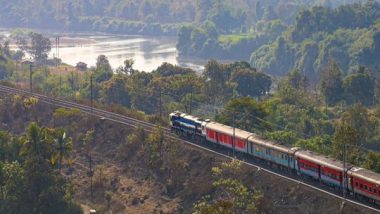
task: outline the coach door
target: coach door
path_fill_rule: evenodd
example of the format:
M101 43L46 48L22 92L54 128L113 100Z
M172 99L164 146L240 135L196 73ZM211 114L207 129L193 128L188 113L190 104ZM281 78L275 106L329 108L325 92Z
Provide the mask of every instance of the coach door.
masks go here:
M252 155L253 155L254 149L253 143L249 141L248 142L248 147L247 145L248 149L248 153Z

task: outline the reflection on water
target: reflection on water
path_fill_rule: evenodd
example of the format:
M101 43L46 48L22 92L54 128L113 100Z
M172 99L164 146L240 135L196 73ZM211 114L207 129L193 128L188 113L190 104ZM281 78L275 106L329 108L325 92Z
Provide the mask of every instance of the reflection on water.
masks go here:
M84 62L90 66L95 66L97 57L102 54L107 56L111 65L114 69L122 65L125 59L134 59L135 62L134 67L136 69L150 72L165 62L195 69L196 70L202 70L206 60L194 59L178 58L178 53L175 46L176 44L176 37L154 37L132 36L121 36L103 35L99 36L89 35L69 35L71 36L61 38L61 46L59 55L63 62L71 65L75 65L79 62ZM53 57L56 52L55 47L53 47L50 56Z

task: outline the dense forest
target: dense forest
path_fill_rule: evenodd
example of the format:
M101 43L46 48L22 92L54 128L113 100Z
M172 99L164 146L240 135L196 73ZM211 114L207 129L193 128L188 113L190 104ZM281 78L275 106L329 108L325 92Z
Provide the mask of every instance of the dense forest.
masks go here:
M374 69L378 68L377 58L379 38L378 39L380 8L378 1L372 0L358 1L348 0L331 1L327 0L277 1L242 0L237 1L219 0L176 1L162 0L146 0L142 1L126 0L109 0L105 1L87 0L53 1L36 0L30 1L0 1L3 6L0 10L0 27L15 27L49 29L63 31L96 31L125 34L164 35L178 36L177 48L181 56L197 56L209 58L250 61L251 65L256 68L275 75L285 75L294 68L298 69L309 77L315 78L330 58L339 63L345 73L349 73L361 65Z
M98 56L96 67L86 72L81 72L71 68L59 77L56 68L50 68L43 65L37 66L33 75L34 91L53 96L60 96L86 103L90 98L90 83L93 78L93 96L99 106L107 106L125 114L166 125L166 120L160 117L175 110L179 110L210 118L226 124L232 124L232 114L235 114L236 125L241 128L284 143L309 149L341 159L342 144L352 144L349 161L373 170L379 171L379 153L367 151L378 147L379 131L377 125L380 121L378 104L380 96L379 75L367 67L361 66L347 75L336 61L330 60L318 76L319 82L313 83L301 70L295 69L282 78L276 79L256 69L246 62L237 62L229 64L223 64L211 59L205 66L205 71L200 75L192 70L165 63L150 73L138 71L133 68L133 60L126 60L125 65L113 71L105 55ZM2 54L2 77L9 85L24 85L29 82L28 66L18 71L14 71L14 63L7 54ZM6 50L3 45L2 50L12 56L15 52Z
M333 59L341 65L345 73L351 72L360 65L366 66L372 69L379 69L379 64L377 60L378 56L380 4L375 1L368 1L361 4L357 3L335 7L324 7L318 6L310 8L301 8L295 15L294 21L288 21L275 10L264 10L265 12L259 19L247 28L243 24L242 17L236 16L231 17L218 15L224 8L216 9L202 25L192 25L184 26L179 30L177 49L184 55L193 55L223 59L231 59L250 60L251 65L270 74L283 76L293 69L297 68L311 78L316 78L323 67L327 64L328 60Z
M70 139L66 137L64 130L58 129L51 129L44 127L40 127L35 123L31 123L23 134L17 135L4 131L0 131L0 213L17 213L21 214L25 213L67 213L78 214L82 213L81 208L73 201L74 190L71 184L59 173L66 160L70 158L71 148L71 144ZM33 98L23 100L18 96L18 100L14 102L14 108L21 110L22 106L27 107L33 106ZM3 114L7 106L1 104Z
M294 0L290 1L286 0L276 1L244 0L235 1L223 0L199 0L195 1L187 0L183 1L163 0L87 0L50 1L46 0L33 0L29 1L25 0L11 1L2 0L0 11L0 27L22 27L61 30L90 31L99 31L115 33L132 34L168 34L175 35L180 26L184 23L201 24L209 19L214 20L217 27L224 31L231 30L236 27L248 29L256 22L264 18L279 18L286 23L292 23L295 19L295 15L298 10L304 6L321 5L332 7L343 4L357 2L354 0L340 0L336 1L324 0ZM229 21L229 23L223 23L223 19Z
M380 43L380 24L379 20L380 16L380 4L370 0L368 3L362 5L358 4L343 6L333 9L320 7L316 7L310 10L303 10L297 16L296 23L273 42L267 45L262 46L252 53L251 60L252 65L268 72L279 75L283 75L294 68L298 68L302 72L311 77L317 77L322 68L327 64L328 60L333 59L339 63L345 73L349 73L361 66L365 66L377 71L380 67L378 62Z

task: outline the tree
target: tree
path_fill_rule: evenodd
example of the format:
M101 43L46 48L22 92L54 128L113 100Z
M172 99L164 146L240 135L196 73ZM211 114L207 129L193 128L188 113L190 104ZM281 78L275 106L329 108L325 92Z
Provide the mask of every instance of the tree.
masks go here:
M245 176L242 170L242 163L235 159L230 162L223 163L219 166L212 168L213 182L214 192L212 196L208 196L204 198L194 205L195 213L198 214L209 213L213 214L222 213L257 213L259 201L262 197L261 193L255 190L244 185L241 178Z
M148 145L148 150L150 155L149 162L149 163L152 167L157 166L161 163L162 159L162 149L164 137L163 131L161 127L156 127L153 133L149 134L147 139Z
M346 101L351 104L360 102L361 103L368 106L372 104L373 102L374 90L374 81L369 74L361 69L358 73L349 75L344 79L344 83L345 97Z
M329 61L328 65L323 69L321 73L320 88L321 92L325 98L325 102L329 105L333 105L340 101L342 99L343 91L344 93L343 86L343 80L342 73L340 69L337 64L333 61Z
M380 153L376 152L369 152L367 155L366 159L363 165L363 167L372 171L374 171L378 173L380 173Z
M129 107L131 104L130 95L129 95L126 83L127 83L127 79L125 75L123 74L116 74L109 80L105 82L104 83L102 90L103 94L103 99L108 103L114 103L123 105Z
M185 68L175 65L170 64L170 63L165 62L155 70L152 73L159 75L161 77L169 77L178 76L191 75L195 75L196 73L195 71L189 68Z
M51 160L52 154L52 150L50 146L51 144L51 137L50 140L46 128L41 128L35 123L31 123L28 127L26 131L26 135L22 138L23 143L23 147L21 153L25 156L33 157L35 156L47 159L47 160Z
M359 136L359 140L361 140L357 143L363 144L364 143L375 134L374 133L377 123L374 118L373 118L369 112L362 104L359 103L357 104L347 110L342 116L342 121L346 124L347 124L354 129Z
M197 8L197 10L196 10L198 13L196 19L196 20L198 23L202 23L207 17L209 11L212 9L213 5L213 0L197 0L196 4Z
M333 147L333 155L337 158L341 160L343 160L345 154L347 156L346 160L351 163L356 164L360 163L361 154L360 151L360 141L361 143L360 135L353 127L348 124L344 122L340 122L337 126L335 133L333 137L332 145ZM346 151L346 152L344 155L344 151Z
M230 89L226 84L229 79L231 74L230 67L228 64L220 64L216 61L215 60L211 60L205 65L205 69L203 73L203 77L206 81L207 88L207 92L209 96L216 97L219 95L226 95L227 93Z
M132 59L128 59L124 60L124 66L119 69L119 71L123 72L122 73L131 75L136 71L133 68L134 60Z
M33 58L35 62L40 63L46 61L48 57L48 53L50 52L51 48L51 44L50 39L45 37L41 34L37 33L30 33L29 38L30 40L28 45L28 42L24 40L20 40L21 51L22 50L26 50Z
M286 78L287 83L293 88L297 90L303 90L303 91L307 89L308 84L308 80L306 76L300 73L301 72L297 69L295 69L289 73Z
M82 213L81 209L73 203L72 198L67 194L66 181L59 174L55 172L50 160L54 151L52 142L54 138L53 134L54 130L39 127L36 123L31 123L26 130L26 134L20 138L23 143L21 154L23 158L21 170L17 163L11 165L12 173L7 173L13 175L4 177L5 173L1 173L3 177L9 182L1 187L12 189L12 199L18 206L12 206L13 202L9 203L12 207L4 213L62 213ZM13 181L12 188L8 185ZM4 172L4 167L1 171ZM9 171L7 168L5 171Z
M72 151L73 147L72 143L72 139L68 138L67 139L66 132L63 130L59 130L54 133L55 137L54 141L55 145L55 149L56 149L55 153L56 153L53 157L53 164L54 164L56 159L60 160L59 161L59 169L61 172L63 159L69 159L71 151Z
M11 51L9 45L10 45L10 41L8 40L6 41L5 41L2 48L1 49L6 57L10 58L11 56Z
M24 181L25 177L25 173L24 170L19 162L15 161L16 162L8 163L0 164L0 192L1 190L0 199L0 213L28 213L27 208L19 205L24 202L22 201L25 191L29 191L25 187Z
M183 55L187 55L190 53L192 41L191 38L192 32L194 29L194 27L192 26L182 26L179 31L178 33L178 37L176 47L179 52Z
M220 114L216 116L216 120L219 122L230 125L233 125L235 119L235 125L240 128L251 131L256 130L264 130L267 124L264 121L265 116L266 118L267 113L266 109L262 104L257 102L253 99L248 97L244 97L242 98L238 98L230 100L225 106L225 110L223 110Z
M263 73L259 72L258 72L254 69L238 69L233 72L231 78L232 81L237 83L237 85L236 89L238 93L244 96L258 97L266 95L270 90L272 82L271 78L267 75Z
M10 145L8 144L12 143L12 137L8 132L0 131L0 163L1 161L5 162L8 158L10 151Z
M293 105L295 105L299 107L311 107L312 101L309 96L306 89L308 84L308 81L306 77L301 74L300 74L298 70L294 70L287 75L287 76L280 80L276 91L276 95L281 99L283 103Z
M111 66L108 59L105 55L99 55L97 58L96 67L95 74L94 72L95 81L97 82L101 82L109 80L112 76L113 74Z

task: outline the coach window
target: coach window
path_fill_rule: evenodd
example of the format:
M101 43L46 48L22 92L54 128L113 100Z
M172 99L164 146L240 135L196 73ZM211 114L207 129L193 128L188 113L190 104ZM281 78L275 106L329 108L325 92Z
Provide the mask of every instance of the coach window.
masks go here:
M367 190L368 190L368 189L367 185L364 185L364 189Z
M358 182L355 183L356 187L360 186L359 185Z
M360 184L360 188L363 189L363 184Z

